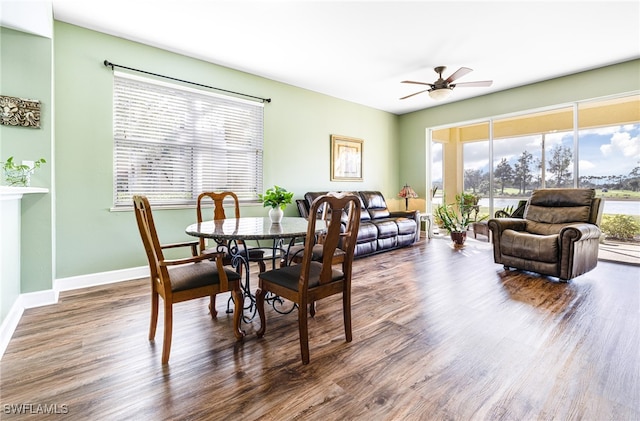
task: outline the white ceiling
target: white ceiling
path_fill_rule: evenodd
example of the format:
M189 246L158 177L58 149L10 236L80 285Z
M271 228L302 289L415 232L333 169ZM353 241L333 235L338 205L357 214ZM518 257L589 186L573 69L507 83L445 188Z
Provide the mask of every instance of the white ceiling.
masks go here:
M401 80L414 80L432 83L438 78L433 67L447 65L446 77L462 66L475 70L457 81L464 82L489 79L495 81L490 88L456 87L449 102L468 98L620 62L640 57L640 1L439 1L319 1L123 0L52 0L53 14L55 19L186 55L396 114L401 114L442 104L433 100L425 93L403 100L399 98L421 90L421 85L400 84Z

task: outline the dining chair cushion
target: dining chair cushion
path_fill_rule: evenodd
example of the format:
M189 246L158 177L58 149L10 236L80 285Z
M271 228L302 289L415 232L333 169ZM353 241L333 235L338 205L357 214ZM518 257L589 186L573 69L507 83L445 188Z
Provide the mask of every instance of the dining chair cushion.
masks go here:
M169 267L169 271L171 279L171 290L174 292L182 291L219 283L219 276L215 261L201 261L201 262L173 267ZM225 269L226 274L229 281L236 281L240 279L240 275L234 271L229 269Z
M260 277L272 283L280 285L292 290L298 291L298 284L300 277L300 272L304 265L294 265L264 272L260 274ZM319 279L323 264L319 262L312 261L310 262L309 277L309 288L313 288L319 286ZM343 279L344 275L342 271L336 269L332 269L332 281L337 281Z

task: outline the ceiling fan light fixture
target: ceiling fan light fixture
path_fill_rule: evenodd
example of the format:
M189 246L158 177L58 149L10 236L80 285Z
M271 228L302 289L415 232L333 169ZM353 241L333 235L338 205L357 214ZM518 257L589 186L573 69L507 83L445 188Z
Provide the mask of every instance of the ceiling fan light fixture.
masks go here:
M434 89L430 91L429 92L429 96L433 99L437 101L444 100L450 97L452 93L453 92L451 88L441 88L437 89Z

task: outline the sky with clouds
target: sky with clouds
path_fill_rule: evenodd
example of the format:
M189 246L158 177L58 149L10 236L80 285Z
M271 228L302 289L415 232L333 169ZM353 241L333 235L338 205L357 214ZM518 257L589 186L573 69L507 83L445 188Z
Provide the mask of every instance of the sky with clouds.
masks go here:
M615 126L598 129L583 130L579 131L579 170L581 176L587 176L628 175L635 167L640 166L640 124L633 125ZM496 163L505 157L513 167L518 158L524 150L532 154L536 160L541 158L542 140L541 134L536 136L527 136L496 141L494 145L494 154ZM488 142L467 143L464 148L464 157L465 169L480 169L484 172L488 172L489 156ZM547 152L546 161L550 159L550 151L558 144L573 149L573 132L546 134L544 138L545 148ZM439 170L434 167L434 174Z

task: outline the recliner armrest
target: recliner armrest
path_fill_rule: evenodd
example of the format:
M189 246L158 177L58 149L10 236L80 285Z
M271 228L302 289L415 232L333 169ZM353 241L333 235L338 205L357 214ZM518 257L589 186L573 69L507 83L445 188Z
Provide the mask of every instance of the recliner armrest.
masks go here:
M488 220L488 227L493 231L494 237L499 236L504 230L511 229L517 231L526 231L526 220L521 219L517 218L493 218Z
M501 249L501 237L503 232L509 229L517 231L525 231L527 225L525 220L518 218L493 218L488 220L487 224L492 233L491 239L493 243L494 261L497 263L503 263Z
M573 224L563 227L559 234L560 239L561 243L568 241L570 242L583 241L600 237L601 231L597 225L586 223L579 223L577 224Z

